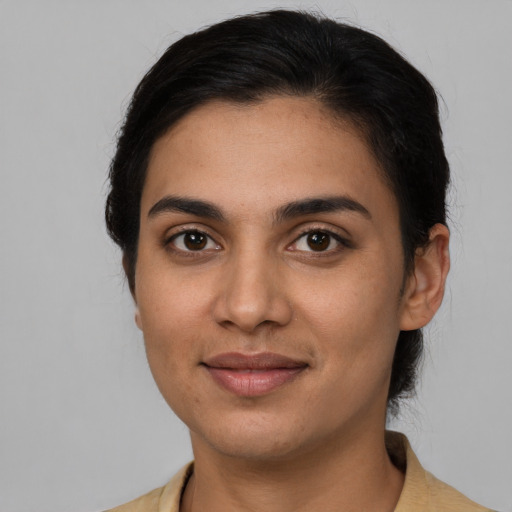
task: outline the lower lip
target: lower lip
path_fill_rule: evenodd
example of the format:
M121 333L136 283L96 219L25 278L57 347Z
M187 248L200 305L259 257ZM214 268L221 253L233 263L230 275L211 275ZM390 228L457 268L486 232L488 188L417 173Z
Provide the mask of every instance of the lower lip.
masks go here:
M286 383L291 381L297 377L306 367L288 368L282 368L259 370L239 370L224 368L215 368L206 366L206 368L214 380L222 387L228 391L238 396L247 397L253 397L268 394Z

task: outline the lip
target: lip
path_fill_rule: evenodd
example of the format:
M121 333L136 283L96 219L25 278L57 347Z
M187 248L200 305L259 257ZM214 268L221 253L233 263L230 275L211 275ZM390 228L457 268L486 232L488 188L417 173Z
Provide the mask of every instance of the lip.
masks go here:
M265 395L293 380L308 367L307 363L278 354L268 352L248 355L240 353L231 352L217 355L204 361L203 365L216 383L226 390L238 396L245 397L253 397Z

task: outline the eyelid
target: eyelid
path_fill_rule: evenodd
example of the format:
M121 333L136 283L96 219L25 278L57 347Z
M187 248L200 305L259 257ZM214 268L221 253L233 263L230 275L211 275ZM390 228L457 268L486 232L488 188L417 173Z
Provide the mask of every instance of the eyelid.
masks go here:
M188 232L195 232L202 233L206 235L215 240L216 236L211 233L212 230L207 226L201 224L193 223L188 223L186 224L181 224L169 227L165 230L164 237L166 240L170 240L172 237Z
M329 223L321 222L308 222L302 224L294 229L297 233L294 238L296 239L306 234L313 232L323 232L338 237L343 240L349 242L352 238L350 233L346 229L333 225Z
M206 226L194 224L187 224L172 227L167 230L163 238L162 245L166 248L175 252L188 255L194 255L198 256L202 253L213 250L212 249L192 250L186 250L175 247L171 247L175 239L179 236L188 233L198 233L206 236L209 240L215 244L215 251L223 248L222 244L217 241L217 236L211 234L210 229ZM343 248L352 248L353 244L350 236L344 229L322 223L312 224L308 223L305 227L303 224L295 229L296 232L291 243L287 245L287 249L294 245L303 237L313 233L323 233L331 237ZM309 252L314 253L318 256L330 254L340 249L340 247L323 251L309 251L297 250L297 252Z
M300 252L310 252L318 256L331 254L340 250L340 246L343 248L352 248L353 244L349 236L345 230L339 229L329 226L319 224L317 225L309 225L306 227L302 227L299 232L294 238L292 243L287 246L290 247L296 244L301 238L314 233L323 233L331 237L340 245L336 248L323 251L315 251L312 249L309 251L300 250Z
M173 243L178 237L189 233L197 233L205 236L216 245L214 250L218 250L223 247L209 231L206 227L199 227L196 225L181 225L167 230L163 240L163 246L171 251L185 255L193 255L198 256L212 250L211 248L194 251L195 250L187 250L176 247Z

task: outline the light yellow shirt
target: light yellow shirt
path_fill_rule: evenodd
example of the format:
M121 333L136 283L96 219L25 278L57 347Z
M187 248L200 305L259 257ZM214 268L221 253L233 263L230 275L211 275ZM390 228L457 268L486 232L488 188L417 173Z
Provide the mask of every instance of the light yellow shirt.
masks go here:
M387 447L393 461L397 466L405 468L405 481L395 512L492 512L492 511L475 503L464 496L452 487L435 478L432 474L423 469L405 436L395 433L387 432ZM106 512L179 512L179 506L182 492L193 469L193 462L177 473L168 484L130 502Z

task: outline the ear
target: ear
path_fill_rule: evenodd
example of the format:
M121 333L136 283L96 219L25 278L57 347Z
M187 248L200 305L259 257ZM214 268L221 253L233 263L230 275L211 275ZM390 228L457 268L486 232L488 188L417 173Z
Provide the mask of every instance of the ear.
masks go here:
M134 301L135 305L135 322L139 329L142 330L142 322L137 302L135 290L135 278L133 270L131 268L130 264L126 255L123 255L122 262L123 268L129 284L130 292Z
M430 230L428 243L425 247L418 249L415 256L413 273L408 277L402 302L402 310L400 322L400 330L415 330L423 327L429 322L440 307L443 297L447 275L450 267L449 246L449 230L444 224L436 224Z

